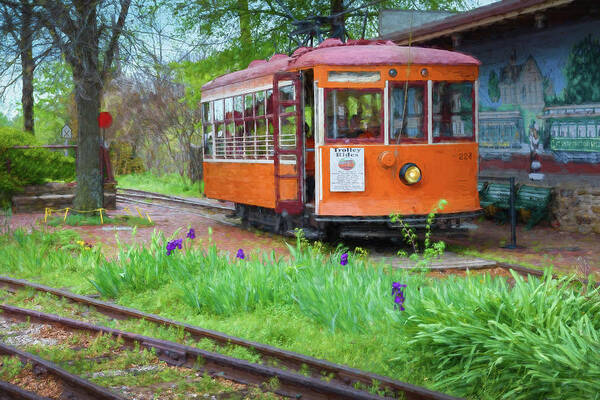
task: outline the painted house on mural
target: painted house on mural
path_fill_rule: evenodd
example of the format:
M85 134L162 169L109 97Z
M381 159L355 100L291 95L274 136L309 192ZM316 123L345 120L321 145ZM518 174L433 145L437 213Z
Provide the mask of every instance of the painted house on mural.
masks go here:
M395 21L389 18L380 18L382 36L399 44L449 49L473 55L481 61L479 84L479 124L480 170L481 175L516 176L520 182L556 188L555 214L566 229L587 232L594 230L600 233L600 0L504 0L466 12L427 22L421 25L408 24L406 18ZM584 209L573 207L573 203L584 204Z

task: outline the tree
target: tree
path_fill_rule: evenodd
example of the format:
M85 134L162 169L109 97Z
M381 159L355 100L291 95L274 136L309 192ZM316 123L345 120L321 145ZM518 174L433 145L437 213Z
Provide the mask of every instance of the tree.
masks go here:
M73 132L73 139L76 140L77 128L77 123L74 99L73 76L69 65L63 60L59 61L49 61L42 64L36 69L36 76L34 80L34 84L36 91L34 109L36 124L36 136L42 143L55 144L63 144L64 140L60 135L62 129L65 124L69 124Z
M39 21L33 11L34 3L30 0L15 0L13 7L0 2L0 16L2 16L2 24L0 24L0 39L3 44L0 50L0 60L6 65L0 72L0 76L9 76L7 85L0 88L2 92L18 79L22 77L22 103L24 130L34 134L34 72L37 66L48 56L56 53L53 48Z
M564 70L567 83L563 96L565 104L581 104L590 102L600 102L600 65L597 63L600 58L600 40L593 38L591 34L582 40L574 45L570 53Z
M103 87L109 78L117 45L125 24L131 0L99 0L95 1L81 0L62 1L56 0L32 0L32 12L34 17L41 22L48 31L55 47L59 49L72 70L78 126L77 188L74 204L75 209L87 211L101 208L103 204L103 186L99 156L101 135L96 121L99 114ZM15 0L0 0L0 5L16 8L20 4Z

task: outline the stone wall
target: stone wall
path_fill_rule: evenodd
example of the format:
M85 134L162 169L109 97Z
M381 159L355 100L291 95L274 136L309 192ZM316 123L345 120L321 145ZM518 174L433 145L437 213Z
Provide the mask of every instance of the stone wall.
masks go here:
M553 215L560 225L558 229L570 232L578 232L582 234L586 234L593 233L600 234L600 188L591 186L578 186L565 184L555 187L552 208Z
M13 212L18 213L29 213L44 212L45 208L60 209L67 207L72 207L76 188L76 183L57 183L53 182L40 185L26 186L22 192L12 198ZM116 209L116 183L104 183L104 208L109 209Z

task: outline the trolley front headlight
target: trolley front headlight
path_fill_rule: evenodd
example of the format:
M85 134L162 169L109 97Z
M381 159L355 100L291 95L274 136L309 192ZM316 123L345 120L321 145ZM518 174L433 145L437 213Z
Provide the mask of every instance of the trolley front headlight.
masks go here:
M421 180L422 176L421 171L416 164L412 163L407 163L402 166L399 173L399 177L404 183L408 185L412 185L417 183Z

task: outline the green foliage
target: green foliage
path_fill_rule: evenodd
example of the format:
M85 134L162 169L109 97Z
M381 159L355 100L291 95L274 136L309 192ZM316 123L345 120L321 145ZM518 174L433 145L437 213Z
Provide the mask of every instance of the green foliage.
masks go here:
M416 263L415 268L425 268L435 259L439 257L444 253L445 245L443 241L432 242L431 239L432 226L437 212L443 209L448 202L442 198L428 215L426 221L423 248L423 254L419 253L418 237L415 231L415 229L406 224L400 214L394 214L390 215L391 222L400 225L402 235L406 243L411 246L413 253L409 256L406 251L402 250L398 251L398 255L402 257L407 257Z
M25 366L18 357L2 356L0 359L0 366L3 368L0 368L0 380L2 381L9 382L18 375L25 367ZM31 366L28 367L31 368Z
M250 2L246 0L198 0L191 3L179 0L169 4L175 17L180 23L180 32L185 33L192 31L198 32L209 42L218 43L209 50L207 57L197 62L185 62L173 65L179 72L180 79L188 85L186 96L188 100L194 99L199 103L201 86L216 77L227 73L246 68L252 60L268 58L276 53L291 53L299 44L290 38L291 32L296 29L289 14L297 20L303 20L311 16L320 15L326 16L332 14L332 2L328 0L313 0L273 2L269 1ZM380 9L401 8L415 8L414 3L398 0L385 0L361 9L361 4L355 2L347 8L360 9L348 15L345 20L346 29L350 38L357 39L361 37L364 21L364 11L368 11L365 38L378 37L378 17ZM432 10L465 10L468 5L466 0L424 0L418 2L420 8Z
M204 190L203 182L196 182L192 183L186 178L174 173L171 174L157 175L149 171L144 173L118 176L116 179L119 187L133 189L148 191L167 195L187 197L196 197L203 196Z
M569 55L565 68L565 75L567 83L563 96L565 104L579 104L596 102L600 102L600 66L598 66L597 61L600 57L600 40L593 38L591 34L581 41L574 45Z
M539 279L529 276L527 280L513 272L514 287L510 287L505 280L487 277L448 278L445 284L423 288L419 291L408 291L412 316L398 330L412 338L409 344L422 354L437 372L433 379L435 387L441 390L451 390L459 396L486 397L509 399L573 399L594 398L600 390L599 338L600 320L600 298L597 288L587 296L580 295L573 279L568 276L554 281L547 270L544 278Z
M5 127L0 129L0 204L8 204L12 195L20 191L23 186L43 183L47 180L62 180L69 181L75 179L75 162L73 158L45 149L12 149L11 147L19 145L34 145L38 143L32 135L15 129ZM10 164L10 172L7 168Z
M81 214L68 214L66 220L63 216L49 217L46 223L49 226L55 227L63 225L70 226L83 226L106 225L146 226L152 226L155 224L146 218L142 218L138 216L122 215L118 215L110 218L108 215L104 214L102 220L99 215Z
M132 145L126 142L113 141L110 146L110 154L111 164L113 168L113 172L115 175L138 174L143 173L145 170L143 160L139 157L135 156Z
M6 234L10 233L10 225L12 217L12 209L9 207L5 208L0 208L0 235Z
M504 278L493 278L488 275L470 275L437 280L372 264L351 254L347 266L339 265L340 248L328 255L299 238L287 260L263 253L252 253L244 260L235 260L211 247L205 248L196 241L186 241L185 248L167 257L164 250L164 238L157 234L148 246L119 246L118 255L107 261L96 248L89 251L67 248L78 237L71 231L17 233L0 237L0 272L23 278L35 277L42 283L60 287L69 285L76 293L93 289L85 277L91 277L97 285L114 284L106 293L118 303L193 324L338 362L456 395L482 399L517 398L593 398L600 389L598 332L600 328L600 294L591 281L584 290L577 279L550 280L550 270L543 279L514 277L514 287ZM394 311L390 290L392 281L405 282L405 311ZM132 321L118 328L148 334L159 330L148 323L140 325ZM188 340L179 332L162 332L158 336L172 340ZM216 350L213 343L204 341L192 345ZM94 351L99 354L110 349L99 342ZM242 358L256 360L256 356L239 350ZM32 305L29 294L20 296L20 301ZM95 371L117 365L94 366ZM62 360L61 352L48 353ZM97 281L104 273L105 283Z
M29 234L18 228L9 234L0 236L0 273L26 279L43 277L43 283L53 286L62 287L69 286L74 291L85 290L89 292L93 287L82 277L92 272L91 268L98 263L97 258L101 256L100 250L97 246L90 250L86 250L76 242L81 239L76 232L66 230L49 233L44 231L35 230Z
M63 61L47 63L41 64L36 70L34 84L36 95L34 106L35 130L36 137L40 143L47 144L64 144L64 139L60 137L61 131L65 124L70 124L74 135L76 135L76 127L72 120L73 108L73 81L71 69L67 63Z
M1 112L0 113L0 127L12 127L13 125L13 121L6 116L6 115Z

